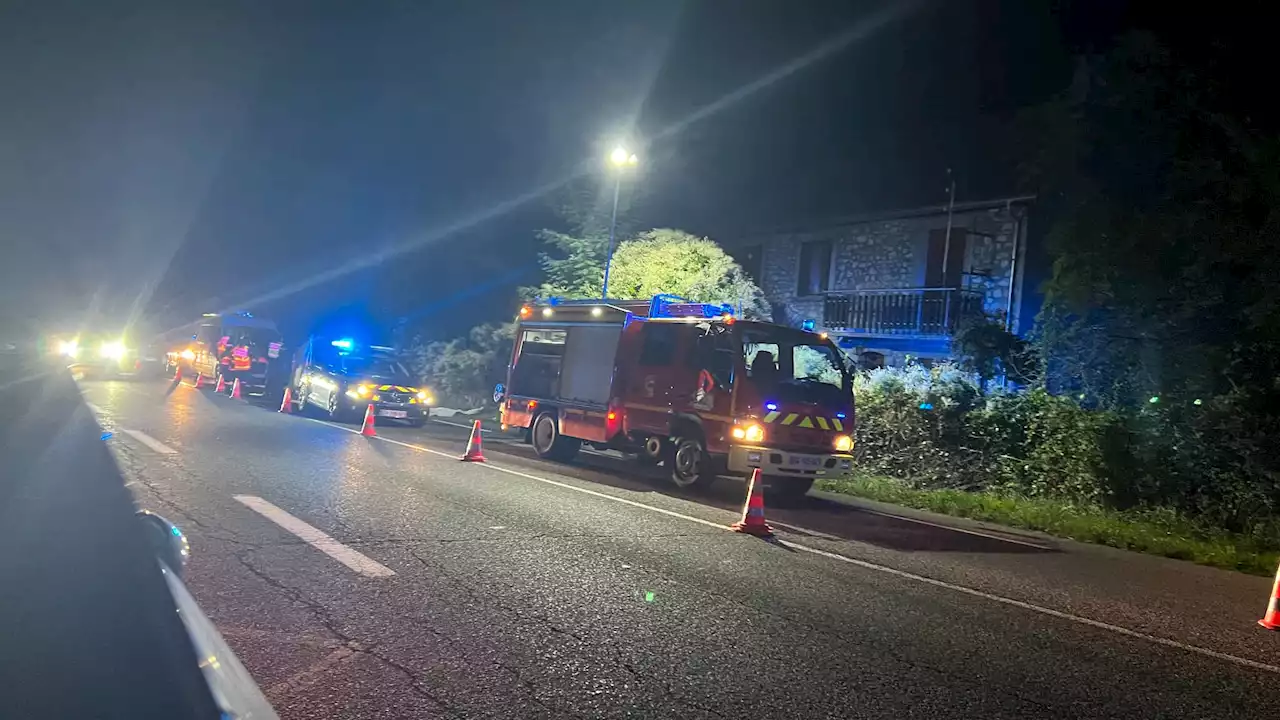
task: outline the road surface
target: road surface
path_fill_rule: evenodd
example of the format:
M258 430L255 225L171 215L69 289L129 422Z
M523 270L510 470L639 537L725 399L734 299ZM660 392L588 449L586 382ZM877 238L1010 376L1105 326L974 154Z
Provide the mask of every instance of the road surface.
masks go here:
M1280 637L1255 626L1271 587L1265 579L888 508L808 498L789 508L768 508L779 540L770 542L728 531L742 500L743 485L726 480L704 496L684 497L635 464L607 454L583 453L572 466L543 462L513 437L487 435L487 464L459 463L467 430L438 422L421 429L380 425L378 439L361 437L354 426L288 415L190 387L159 382L83 382L82 391L140 506L162 513L186 529L194 549L186 583L284 718L942 717L1280 717Z

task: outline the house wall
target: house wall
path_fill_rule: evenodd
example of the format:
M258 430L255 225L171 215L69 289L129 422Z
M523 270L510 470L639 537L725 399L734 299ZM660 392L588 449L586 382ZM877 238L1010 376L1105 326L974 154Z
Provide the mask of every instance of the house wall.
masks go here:
M822 321L823 296L797 296L800 247L805 242L828 240L832 243L831 273L828 280L829 292L923 287L924 283L930 231L946 229L946 212L933 214L860 222L814 231L778 234L760 239L762 252L761 287L774 307L776 321L797 325L807 317ZM1024 252L1025 221L1019 222L1025 207L1018 205L990 209L958 211L953 214L953 229L968 230L961 286L984 293L984 310L993 317L1003 317L1009 302L1010 273L1015 272L1014 249L1018 245L1019 269ZM1020 316L1021 295L1020 276L1014 278L1013 318L1015 330L1024 330Z

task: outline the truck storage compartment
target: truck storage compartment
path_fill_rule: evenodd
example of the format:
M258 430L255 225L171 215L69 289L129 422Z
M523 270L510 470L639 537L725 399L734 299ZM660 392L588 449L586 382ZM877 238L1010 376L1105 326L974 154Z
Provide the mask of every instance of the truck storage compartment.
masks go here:
M601 405L607 404L611 396L611 385L617 349L622 326L614 324L576 326L570 328L564 354L559 398L568 401Z

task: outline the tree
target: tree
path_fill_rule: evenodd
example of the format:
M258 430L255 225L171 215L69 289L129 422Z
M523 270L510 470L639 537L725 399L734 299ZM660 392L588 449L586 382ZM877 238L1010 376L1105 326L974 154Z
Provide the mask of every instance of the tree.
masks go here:
M728 304L739 309L739 314L750 319L769 318L770 309L763 293L744 272L742 268L713 241L675 229L652 229L620 244L613 257L610 282L610 295L619 298L645 299L661 293L672 293L694 301Z
M511 351L514 334L514 324L509 323L501 325L486 324L472 328L467 336L448 341L426 342L420 338L411 343L408 353L412 369L430 385L442 402L453 403L469 408L482 406L491 399L494 384L505 380L505 370Z
M535 234L547 249L538 256L545 275L545 281L539 286L521 289L526 296L600 297L603 287L603 272L609 244L610 224L613 218L613 184L607 177L587 176L569 183L556 197L555 213L565 222L567 233L544 228ZM635 229L632 209L645 197L646 189L642 183L628 183L621 188L616 217L615 243L633 234Z
M1251 100L1231 93L1224 83L1241 64L1230 56L1235 46L1203 40L1192 51L1171 49L1148 34L1136 33L1124 38L1111 52L1083 62L1072 92L1022 114L1020 136L1032 138L1023 175L1033 181L1052 223L1047 240L1054 263L1037 329L1037 344L1052 388L1082 394L1099 405L1132 406L1166 393L1198 397L1246 386L1272 393L1280 366L1280 295L1271 279L1280 268L1280 140L1272 128L1259 128L1242 109Z

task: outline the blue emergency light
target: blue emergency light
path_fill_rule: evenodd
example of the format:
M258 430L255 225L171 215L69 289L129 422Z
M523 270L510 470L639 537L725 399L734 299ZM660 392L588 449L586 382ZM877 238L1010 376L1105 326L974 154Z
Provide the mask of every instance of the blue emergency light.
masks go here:
M350 339L345 338L331 341L331 345L340 349L349 350L353 347L354 342Z
M713 318L733 314L733 306L710 303L697 303L673 294L658 294L652 298L648 317L655 318L694 317Z
M802 323L801 328L805 331L811 332L815 330L816 325L816 321L813 319L805 319Z

